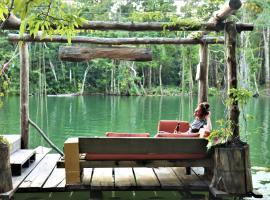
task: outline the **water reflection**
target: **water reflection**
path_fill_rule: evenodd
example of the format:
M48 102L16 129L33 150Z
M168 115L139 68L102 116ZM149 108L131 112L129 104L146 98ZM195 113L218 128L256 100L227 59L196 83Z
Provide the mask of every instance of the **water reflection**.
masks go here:
M193 118L193 111L197 103L197 98L186 96L180 97L176 96L172 97L135 97L101 96L57 97L50 97L46 98L37 96L31 96L29 105L30 107L30 118L42 128L59 148L62 148L64 142L68 137L77 136L103 136L105 132L109 131L128 132L149 132L153 136L156 132L159 119L179 119L190 122ZM242 114L240 118L241 126L241 137L250 144L250 148L251 162L253 167L259 167L270 168L270 147L269 134L270 128L269 124L270 112L270 97L258 97L260 98L250 100L244 110L246 121ZM19 106L20 102L18 97L4 97L4 107L0 111L0 129L1 133L10 134L19 134L20 127L19 112ZM211 106L213 128L217 127L216 120L225 118L225 108L221 98L215 97L210 97L209 102ZM33 128L30 128L30 146L35 147L39 145L46 145L45 143ZM261 187L264 182L266 186L268 182L267 176L253 171L254 175L258 174L259 179L256 183L255 187ZM269 172L264 173L269 174Z

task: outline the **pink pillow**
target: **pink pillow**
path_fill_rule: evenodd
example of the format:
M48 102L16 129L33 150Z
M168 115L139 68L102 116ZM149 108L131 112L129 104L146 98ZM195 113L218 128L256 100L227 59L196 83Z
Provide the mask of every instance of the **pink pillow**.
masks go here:
M177 134L171 133L158 133L154 136L157 137L163 137L172 138L176 138L191 137L198 137L201 135L198 133L180 133L182 134L176 133Z
M148 133L126 133L112 132L108 132L104 135L106 135L106 137L150 137L150 134Z

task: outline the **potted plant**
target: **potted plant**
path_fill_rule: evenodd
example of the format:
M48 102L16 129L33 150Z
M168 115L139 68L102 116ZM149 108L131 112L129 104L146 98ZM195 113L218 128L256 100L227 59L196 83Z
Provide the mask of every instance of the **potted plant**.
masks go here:
M208 148L209 150L212 146L214 150L214 173L210 187L210 189L220 190L230 194L236 195L240 195L244 196L253 192L251 173L250 171L249 148L248 144L240 140L239 134L234 134L233 132L236 128L239 132L239 125L237 121L230 121L229 119L224 122L224 120L218 120L219 127L211 132L210 136L208 138ZM238 89L233 88L229 92L229 96L226 102L229 107L233 107L236 111L235 116L239 115L238 104L242 106L247 103L248 98L251 96L250 92L242 88Z

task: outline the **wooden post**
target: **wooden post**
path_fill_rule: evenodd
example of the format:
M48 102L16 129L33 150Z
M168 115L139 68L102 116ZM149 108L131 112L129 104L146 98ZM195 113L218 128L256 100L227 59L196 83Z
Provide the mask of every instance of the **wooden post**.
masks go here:
M22 138L21 143L21 148L23 149L27 149L28 147L29 124L29 111L28 106L29 98L28 100L29 92L29 58L28 47L27 43L22 43L20 46L20 63L21 67L20 72L20 109L21 129L21 134Z
M225 39L227 51L227 73L228 91L233 88L237 88L237 72L236 51L236 45L237 31L235 25L236 24L232 22L228 22L226 25L226 37ZM229 110L229 119L231 123L232 132L234 137L238 137L239 135L239 115L240 113L237 101L234 101L233 105L230 106L228 110ZM234 98L231 95L230 98Z
M79 147L78 138L69 138L69 139L65 141L64 145L65 163L66 182L66 184L77 184L81 182L80 175L79 151Z
M201 44L200 47L200 60L199 67L197 73L197 79L199 80L198 95L198 103L204 102L208 101L208 45L206 44Z
M10 157L9 151L9 147L8 144L7 144L0 142L0 161L1 159L0 166L0 193L4 193L9 191L12 190L13 186L12 183L12 179L10 163L9 157Z

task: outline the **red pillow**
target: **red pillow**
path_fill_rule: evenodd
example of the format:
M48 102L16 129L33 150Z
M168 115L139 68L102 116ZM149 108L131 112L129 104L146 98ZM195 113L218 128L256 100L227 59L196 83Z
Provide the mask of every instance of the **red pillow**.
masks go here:
M198 133L180 133L182 134L176 133L177 134L171 133L158 133L154 136L157 137L163 137L172 138L176 138L191 137L198 137L201 135Z
M158 131L162 131L170 133L173 133L175 129L179 122L180 125L180 127L179 131L182 132L187 132L189 129L189 122L184 121L172 120L160 120L158 126Z
M148 133L124 133L112 132L108 132L104 135L106 135L106 137L150 137L150 134Z

